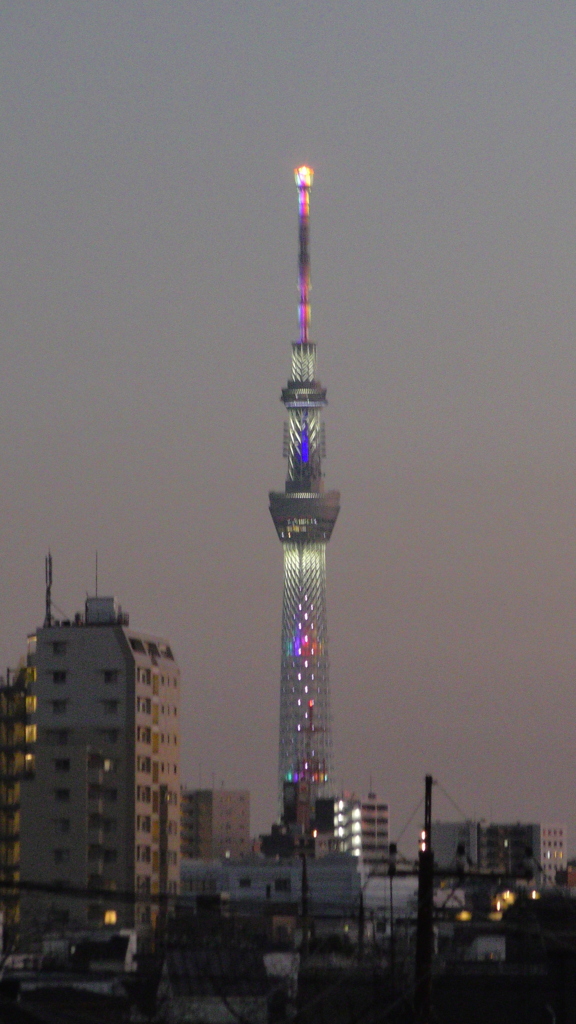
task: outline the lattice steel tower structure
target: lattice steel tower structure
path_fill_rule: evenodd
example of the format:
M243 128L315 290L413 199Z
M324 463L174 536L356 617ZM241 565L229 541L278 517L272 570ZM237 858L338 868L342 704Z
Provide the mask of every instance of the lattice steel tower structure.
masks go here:
M299 340L292 344L291 378L280 396L289 416L284 428L284 456L289 460L284 493L270 492L270 510L283 550L284 561L279 748L279 801L282 808L284 782L308 783L310 804L313 808L315 797L330 796L334 788L326 614L326 550L339 510L340 492L325 491L321 463L325 453L325 439L320 410L326 405L326 390L316 379L316 346L309 338L310 312L309 201L314 171L304 166L294 171L299 197Z

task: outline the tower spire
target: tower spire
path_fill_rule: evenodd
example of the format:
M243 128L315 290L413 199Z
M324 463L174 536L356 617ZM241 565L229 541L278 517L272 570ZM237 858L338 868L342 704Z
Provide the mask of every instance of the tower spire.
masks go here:
M300 167L294 172L299 195L299 340L292 344L291 376L280 397L289 416L284 428L284 454L288 461L284 492L270 492L270 511L284 554L284 585L282 629L279 757L279 805L282 809L284 784L291 783L306 785L312 809L316 798L329 795L333 790L333 772L326 609L326 548L339 512L339 491L325 491L322 470L325 445L321 412L326 403L326 390L316 379L316 347L309 337L310 308L309 303L310 272L309 255L309 195L314 173L309 167Z
M299 193L299 312L300 344L307 344L309 339L310 313L309 293L310 289L309 233L309 195L313 180L313 169L304 166L295 169L295 178Z

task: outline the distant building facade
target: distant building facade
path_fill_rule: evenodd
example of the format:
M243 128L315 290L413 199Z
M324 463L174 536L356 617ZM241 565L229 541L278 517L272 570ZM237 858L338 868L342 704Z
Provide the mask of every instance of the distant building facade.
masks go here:
M208 862L191 861L183 858L181 864L181 898L184 905L187 897L211 894L225 894L231 905L237 908L241 906L263 907L272 902L294 903L300 907L302 895L302 861L300 857L275 862L264 858L249 858L241 862L226 859ZM318 860L310 859L307 863L307 881L310 910L320 913L351 914L357 913L361 884L358 861L350 856L331 854Z
M18 885L20 878L20 818L21 786L24 780L33 776L35 768L35 754L36 726L32 723L37 702L32 690L35 679L35 669L21 665L16 671L7 670L6 680L0 679L0 882L0 908L2 916L3 950L10 950L16 946L19 938L20 912L20 896Z
M181 789L181 852L183 857L195 859L208 860L223 858L237 859L247 856L251 849L250 834L250 798L248 790L227 790L222 789Z
M51 929L106 925L153 927L159 911L158 894L176 895L179 890L180 740L179 717L180 671L167 641L132 629L113 598L87 598L84 617L78 614L73 622L48 622L28 639L28 665L35 672L31 692L37 701L33 720L37 730L35 776L21 785L21 878L54 885L53 893L30 893L22 898L22 932L31 942ZM87 899L73 899L57 892L62 884L88 890ZM114 900L115 891L135 893L135 903Z
M479 863L479 823L475 821L451 822L444 822L434 821L432 825L432 845L436 867L449 869L455 866L460 857L459 851L462 849L465 865L477 868Z
M525 877L530 870L537 885L555 885L557 872L567 870L567 830L565 824L531 823L490 823L466 821L462 822L434 822L432 826L432 843L436 866L447 869L455 867L459 861L466 867Z
M567 829L565 824L547 824L540 825L540 862L545 882L551 885L555 884L557 872L567 870Z
M378 798L372 791L367 798L361 798L351 794L344 793L335 803L335 833L338 838L341 852L350 853L354 856L361 857L365 865L369 867L383 864L389 857L389 805Z

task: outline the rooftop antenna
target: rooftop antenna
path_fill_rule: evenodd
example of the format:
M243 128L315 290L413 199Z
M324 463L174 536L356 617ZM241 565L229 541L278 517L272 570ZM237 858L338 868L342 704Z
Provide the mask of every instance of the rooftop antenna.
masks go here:
M52 627L52 614L51 609L52 603L51 598L52 576L52 559L50 550L45 560L45 578L46 582L45 601L45 614L44 627Z
M96 550L95 557L95 595L97 598L98 594L98 553Z
M309 195L313 180L313 170L305 166L295 169L295 179L299 192L299 308L300 344L305 345L309 342L310 308L309 298L310 282L309 235Z

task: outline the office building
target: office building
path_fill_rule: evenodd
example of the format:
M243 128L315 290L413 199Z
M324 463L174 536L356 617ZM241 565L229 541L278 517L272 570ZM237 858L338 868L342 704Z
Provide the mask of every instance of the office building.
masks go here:
M309 300L310 277L308 241L309 219L309 197L313 174L310 168L302 167L295 172L299 195L299 340L293 343L291 376L281 395L288 417L284 430L284 452L288 465L284 492L270 492L270 513L283 548L284 580L282 623L278 791L279 813L283 811L284 782L295 782L304 786L312 815L316 798L334 794L326 607L326 550L339 510L339 492L325 490L322 469L325 444L321 412L326 403L326 389L316 380L316 346L309 338L310 311Z
M74 621L53 621L49 601L44 626L28 639L28 663L36 678L30 689L37 702L33 720L37 730L35 775L21 785L21 874L23 879L55 887L48 893L28 893L22 900L22 933L30 943L52 929L106 925L139 927L146 932L167 904L154 898L161 894L176 896L179 886L180 838L179 834L180 754L179 703L180 673L168 641L133 629L114 598L94 597L86 600L84 616L77 614ZM58 888L68 885L87 891L85 898L69 898ZM114 900L114 893L134 894L134 900Z
M187 858L207 860L222 858L238 859L247 856L251 849L250 836L250 799L248 790L226 790L222 788L210 790L203 789L195 790L183 789L181 793L181 855Z
M361 858L365 866L369 869L387 864L389 851L389 805L380 799L371 791L366 799L345 793L335 803L334 825L341 852L348 853Z

